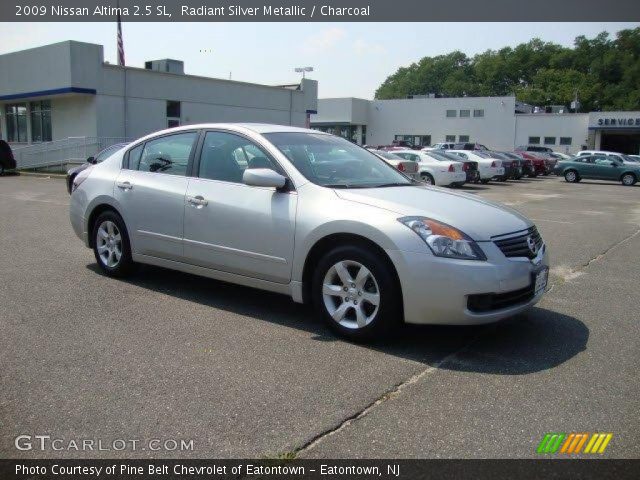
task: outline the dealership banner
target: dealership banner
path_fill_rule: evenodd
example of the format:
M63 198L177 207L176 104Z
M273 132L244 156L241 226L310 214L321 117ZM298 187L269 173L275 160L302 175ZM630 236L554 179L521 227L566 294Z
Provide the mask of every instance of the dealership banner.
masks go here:
M128 479L225 479L265 478L282 479L413 479L417 478L431 480L447 478L483 480L514 479L601 479L613 478L617 480L636 479L640 466L640 460L527 460L308 460L304 459L218 460L164 460L160 459L136 460L108 459L90 460L52 460L23 460L0 460L0 476L3 480L24 479L52 479L67 480L83 478Z
M416 22L442 21L461 22L465 21L484 22L515 21L526 22L549 21L640 21L640 11L637 0L608 0L605 5L601 0L539 0L529 4L514 0L3 0L0 4L0 22L100 22L113 21L120 15L121 21L150 22L383 22Z

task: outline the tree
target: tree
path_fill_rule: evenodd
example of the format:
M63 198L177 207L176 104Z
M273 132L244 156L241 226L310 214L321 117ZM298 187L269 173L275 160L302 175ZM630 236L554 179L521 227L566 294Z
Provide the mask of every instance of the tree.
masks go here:
M518 100L538 105L558 104L569 106L577 91L583 110L596 109L612 109L627 110L640 109L640 28L619 31L613 40L606 31L591 39L581 36L576 37L573 48L569 48L535 38L514 48L505 47L497 51L489 50L470 58L460 51L434 57L425 57L408 67L403 67L386 79L376 92L377 99L404 98L408 95L425 94L435 94L439 96L491 96L515 94Z

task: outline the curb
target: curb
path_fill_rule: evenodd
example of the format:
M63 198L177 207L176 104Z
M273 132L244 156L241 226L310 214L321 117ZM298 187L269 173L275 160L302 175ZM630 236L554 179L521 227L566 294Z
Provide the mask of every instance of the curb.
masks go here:
M37 172L27 172L19 171L16 173L20 176L29 176L45 178L53 178L62 179L66 178L66 175L64 174Z

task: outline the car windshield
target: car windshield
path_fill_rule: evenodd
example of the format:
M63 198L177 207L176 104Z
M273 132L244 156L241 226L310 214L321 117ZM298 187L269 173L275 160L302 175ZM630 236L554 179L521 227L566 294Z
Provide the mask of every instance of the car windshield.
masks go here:
M624 155L622 156L624 160L629 162L638 163L639 161L638 159L628 155Z
M482 158L492 158L492 156L491 155L487 153L482 151L477 151L477 150L472 153Z
M373 188L385 186L396 186L413 185L412 181L383 160L367 150L356 145L340 137L318 133L279 132L263 134L266 138L282 152L305 178L318 185L333 188Z

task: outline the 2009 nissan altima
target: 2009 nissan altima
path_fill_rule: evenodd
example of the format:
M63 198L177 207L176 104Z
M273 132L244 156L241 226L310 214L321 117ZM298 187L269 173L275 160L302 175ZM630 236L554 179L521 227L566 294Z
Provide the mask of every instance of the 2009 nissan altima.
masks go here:
M98 265L109 276L125 276L136 261L289 295L297 302L309 302L336 332L355 341L379 337L402 322L424 324L480 324L500 320L527 309L540 300L547 285L548 259L546 246L532 221L512 209L473 196L418 184L370 152L339 137L307 129L263 124L202 124L166 130L142 138L101 163L81 172L74 181L69 214L74 231L94 252Z

